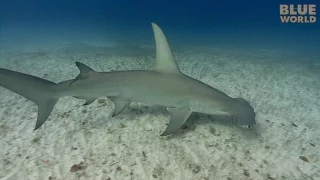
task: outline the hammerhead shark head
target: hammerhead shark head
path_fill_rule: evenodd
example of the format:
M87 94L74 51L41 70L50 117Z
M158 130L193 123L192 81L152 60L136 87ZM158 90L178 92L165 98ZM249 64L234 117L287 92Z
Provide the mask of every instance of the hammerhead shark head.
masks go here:
M219 113L230 115L233 121L236 125L249 127L255 124L255 113L253 107L245 100L241 98L232 98L220 91L208 85L186 75L181 72L172 53L167 40L163 32L158 25L152 23L156 47L156 60L149 70L135 70L108 72L98 72L79 62L75 62L81 73L74 79L56 83L35 76L0 68L0 85L34 102L38 107L38 115L35 130L39 128L47 119L50 115L59 98L66 96L73 96L73 97L86 100L85 106L90 104L98 98L102 96L108 97L115 105L113 116L117 116L132 102L139 102L155 104L166 107L170 114L170 121L166 129L160 136L168 135L174 132L182 126L193 112L203 113L211 115Z

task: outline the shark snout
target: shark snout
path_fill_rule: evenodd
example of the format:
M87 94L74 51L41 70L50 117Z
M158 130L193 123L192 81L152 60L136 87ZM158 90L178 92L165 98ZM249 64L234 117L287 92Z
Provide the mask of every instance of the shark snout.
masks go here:
M237 100L236 106L232 115L233 115L232 117L235 124L239 126L249 128L256 124L256 119L255 121L256 114L253 107L250 104L250 103L245 100L241 98L235 98L236 102Z

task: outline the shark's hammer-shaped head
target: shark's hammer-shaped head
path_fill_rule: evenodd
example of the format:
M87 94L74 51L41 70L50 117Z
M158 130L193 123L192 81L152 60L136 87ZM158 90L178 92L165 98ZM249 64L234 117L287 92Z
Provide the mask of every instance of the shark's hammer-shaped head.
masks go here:
M256 116L254 109L250 104L249 102L241 98L234 98L235 101L234 106L231 110L230 114L232 115L232 119L234 123L235 124L242 127L249 128L254 125L256 124L255 116Z

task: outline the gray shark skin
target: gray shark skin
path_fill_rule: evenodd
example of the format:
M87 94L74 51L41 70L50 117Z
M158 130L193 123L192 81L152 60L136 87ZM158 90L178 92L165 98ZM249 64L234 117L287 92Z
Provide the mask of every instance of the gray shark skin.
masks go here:
M34 102L38 107L38 115L35 129L37 129L47 120L59 98L66 96L71 96L86 100L86 105L90 104L96 99L104 95L114 102L115 108L113 116L115 116L122 112L131 102L139 102L156 104L161 106L165 106L170 113L170 121L167 128L160 136L170 135L182 126L193 112L197 112L207 114L215 114L219 113L230 115L236 125L245 126L255 125L255 113L253 108L246 100L239 98L232 98L220 91L210 86L184 74L180 70L175 60L163 31L156 24L152 23L156 47L156 62L147 70L136 70L109 72L98 72L79 62L75 62L81 73L74 79L61 82L57 84L31 75L0 68L0 85Z

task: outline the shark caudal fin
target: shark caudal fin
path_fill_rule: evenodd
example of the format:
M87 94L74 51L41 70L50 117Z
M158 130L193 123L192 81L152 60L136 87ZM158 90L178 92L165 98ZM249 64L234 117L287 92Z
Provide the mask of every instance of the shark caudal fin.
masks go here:
M1 86L18 94L34 102L38 107L38 115L35 130L39 128L47 119L50 115L58 99L55 95L55 88L56 84L50 81L45 80L34 76L1 68L0 69L0 86Z

